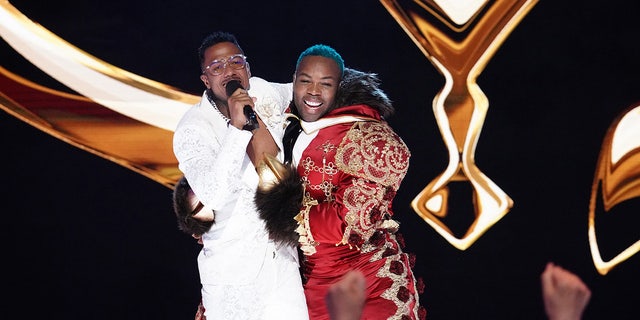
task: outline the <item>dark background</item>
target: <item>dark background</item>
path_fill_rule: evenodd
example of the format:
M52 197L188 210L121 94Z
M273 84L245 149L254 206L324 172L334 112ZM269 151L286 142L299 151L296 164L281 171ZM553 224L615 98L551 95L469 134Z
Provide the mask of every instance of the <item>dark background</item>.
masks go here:
M277 82L290 82L297 56L306 46L325 42L341 52L348 66L378 73L398 112L390 121L412 150L411 166L394 205L408 249L417 255L415 273L425 281L425 292L421 299L430 319L544 319L539 277L547 261L555 262L581 276L594 293L584 319L637 319L640 315L640 258L637 254L604 276L598 274L591 259L587 236L587 220L590 191L599 150L608 126L629 106L640 101L640 49L635 1L540 1L522 21L495 54L476 81L489 99L490 106L475 155L478 167L516 203L509 213L464 252L452 247L412 210L409 203L449 162L431 107L432 100L445 81L379 1L153 1L10 1L21 12L70 43L112 65L200 96L202 88L196 51L202 38L214 29L235 32L251 62L253 74ZM199 248L193 239L177 230L171 206L171 190L143 176L53 138L6 113L0 112L4 183L0 189L6 218L2 235L4 305L0 317L7 319L192 319L200 298L196 259ZM56 89L61 86L28 63L4 42L0 44L0 64L11 71ZM637 215L627 220L625 230L609 230L609 238L622 237L625 247L638 240L639 219Z

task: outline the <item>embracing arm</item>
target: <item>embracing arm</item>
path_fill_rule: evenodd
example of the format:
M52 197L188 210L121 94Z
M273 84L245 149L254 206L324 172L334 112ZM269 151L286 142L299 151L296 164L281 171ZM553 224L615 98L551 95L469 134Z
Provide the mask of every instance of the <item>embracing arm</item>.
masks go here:
M279 150L271 134L267 129L266 126L259 116L258 119L259 127L253 131L253 135L246 149L247 153L253 164L257 167L263 158L265 154L275 157Z

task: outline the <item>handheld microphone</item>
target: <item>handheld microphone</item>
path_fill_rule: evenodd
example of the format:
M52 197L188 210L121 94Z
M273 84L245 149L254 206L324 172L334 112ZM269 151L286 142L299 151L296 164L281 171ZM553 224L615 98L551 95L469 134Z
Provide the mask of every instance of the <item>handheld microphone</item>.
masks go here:
M244 114L247 117L247 121L242 130L254 131L253 130L258 128L259 124L257 120L257 117L254 111L250 105L245 105L243 109ZM231 96L237 89L244 89L241 84L238 80L232 80L227 83L225 88L227 96Z

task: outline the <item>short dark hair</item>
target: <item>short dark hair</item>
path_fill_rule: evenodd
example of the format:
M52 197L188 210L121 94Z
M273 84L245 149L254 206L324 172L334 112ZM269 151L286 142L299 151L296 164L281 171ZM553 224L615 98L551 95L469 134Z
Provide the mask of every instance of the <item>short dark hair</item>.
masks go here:
M204 221L194 218L193 214L194 208L190 200L194 197L196 197L191 188L185 176L182 176L179 180L174 188L173 195L173 206L176 216L179 230L180 230L190 235L202 235L210 229L214 222L215 221Z
M226 32L221 31L217 31L210 34L204 38L198 50L198 54L200 63L200 67L202 67L204 63L205 55L205 51L210 47L219 43L225 42L229 42L235 45L240 50L243 55L245 53L240 46L236 38L233 34Z

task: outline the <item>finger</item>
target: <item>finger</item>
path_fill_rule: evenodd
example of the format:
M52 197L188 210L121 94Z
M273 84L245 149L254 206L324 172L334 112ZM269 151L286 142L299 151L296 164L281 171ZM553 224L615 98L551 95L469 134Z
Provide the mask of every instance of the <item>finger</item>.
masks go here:
M553 271L555 267L554 263L548 262L545 269L541 275L541 281L543 292L543 293L547 293L551 291L554 286L554 282Z

